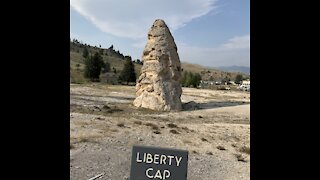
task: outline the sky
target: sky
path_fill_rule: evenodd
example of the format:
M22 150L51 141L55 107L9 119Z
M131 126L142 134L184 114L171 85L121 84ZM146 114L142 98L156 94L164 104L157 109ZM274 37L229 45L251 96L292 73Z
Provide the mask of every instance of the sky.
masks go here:
M210 67L229 66L243 66L250 67L250 0L70 0L70 39L75 38L85 43L95 46L101 45L102 48L109 48L112 44L115 50L118 50L125 55L131 55L133 60L137 59L141 59L143 50L147 40L147 34L153 23L157 19L163 19L169 28L173 36L178 49L178 53L181 61Z

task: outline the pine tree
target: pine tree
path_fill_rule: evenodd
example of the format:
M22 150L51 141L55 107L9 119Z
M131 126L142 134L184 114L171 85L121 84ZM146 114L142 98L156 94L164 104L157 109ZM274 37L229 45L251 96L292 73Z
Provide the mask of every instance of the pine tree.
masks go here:
M184 88L186 85L186 80L188 73L188 71L184 71L184 72L181 79L181 84Z
M235 79L235 83L240 84L240 83L243 79L243 76L240 74L238 74Z
M136 76L133 62L129 59L127 59L124 65L124 67L119 77L119 80L123 82L126 82L128 84L130 82L136 82Z
M89 53L86 47L85 47L83 51L82 57L83 56L84 58L88 58L89 54Z
M101 72L101 70L105 65L105 64L102 59L102 58L99 53L96 52L94 55L95 56L91 56L87 58L86 57L85 64L85 69L84 76L92 81L99 81L99 77Z
M104 62L104 65L102 73L103 71L103 73L110 72L110 63L106 62Z
M194 76L192 72L188 72L186 76L186 80L185 85L186 87L190 87L192 85L193 77Z
M201 79L201 75L199 73L195 73L192 78L192 84L194 88L195 86L195 88L199 86Z

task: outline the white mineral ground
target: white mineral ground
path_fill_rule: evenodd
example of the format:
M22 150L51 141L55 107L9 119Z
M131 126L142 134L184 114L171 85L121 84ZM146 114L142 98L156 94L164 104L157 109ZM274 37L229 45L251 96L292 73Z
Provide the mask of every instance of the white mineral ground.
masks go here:
M134 107L132 103L136 96L134 86L117 86L97 84L83 85L70 84L70 91L70 176L71 180L79 180L88 179L103 173L102 179L115 180L126 179L130 176L131 153L132 145L142 145L181 149L189 151L188 173L188 180L227 180L250 179L250 96L249 92L208 90L189 88L182 88L183 92L181 98L183 104L192 101L197 103L198 108L185 110L178 112L160 112ZM240 154L245 161L238 161ZM226 150L220 150L218 146L224 147ZM167 126L174 123L177 127ZM243 152L241 148L248 150Z

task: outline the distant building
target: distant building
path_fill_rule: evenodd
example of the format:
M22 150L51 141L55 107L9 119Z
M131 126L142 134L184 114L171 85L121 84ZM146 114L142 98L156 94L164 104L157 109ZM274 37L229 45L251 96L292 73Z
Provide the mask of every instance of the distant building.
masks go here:
M249 85L250 87L250 80L243 80L241 83L241 85Z
M250 91L250 80L244 80L241 82L240 89L247 91Z

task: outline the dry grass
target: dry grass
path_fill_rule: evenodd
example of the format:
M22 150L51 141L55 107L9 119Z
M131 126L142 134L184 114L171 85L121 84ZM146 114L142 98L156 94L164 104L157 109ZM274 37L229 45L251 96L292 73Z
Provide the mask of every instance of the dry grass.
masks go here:
M81 120L76 120L78 121L73 121L73 124L79 126L83 127L89 125L89 122Z
M177 128L178 126L177 125L173 123L170 123L166 125L170 128Z
M105 120L105 118L97 117L94 119L101 120Z
M192 144L192 142L188 140L183 140L183 143L188 144Z
M192 153L196 154L200 154L195 150L193 150Z
M190 130L190 129L186 127L182 127L181 129L188 131Z
M153 133L157 134L161 134L161 132L159 131L154 131Z
M141 125L143 123L140 121L134 121L134 124Z
M222 150L226 150L225 147L224 147L220 145L216 147L217 149Z
M159 127L156 125L152 123L147 123L144 125L149 126L154 130L159 130Z
M76 142L79 143L85 143L89 142L94 143L98 143L100 142L95 139L97 138L89 137L82 137L78 138Z
M70 133L70 141L73 143L93 142L97 142L97 139L103 137L103 131L101 130L90 130L82 129L82 130Z
M209 141L207 139L202 137L201 140L207 142Z
M239 152L246 153L246 154L250 154L250 147L245 146L241 146L243 147L239 148Z
M237 145L233 143L233 144L230 145L233 147L237 147Z
M82 143L87 142L89 142L89 138L85 137L81 137L78 142Z
M170 133L177 134L181 134L179 132L174 129L172 129L171 128Z
M118 127L123 127L121 128L125 127L124 123L122 122L118 123L117 124Z
M235 154L235 158L236 157L238 161L246 162L245 158L240 154Z

